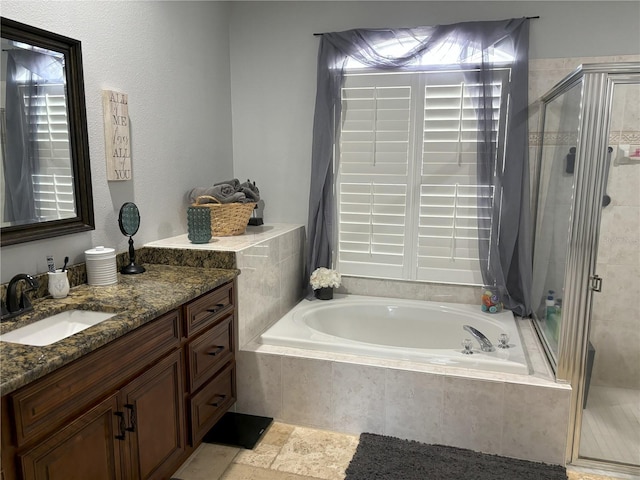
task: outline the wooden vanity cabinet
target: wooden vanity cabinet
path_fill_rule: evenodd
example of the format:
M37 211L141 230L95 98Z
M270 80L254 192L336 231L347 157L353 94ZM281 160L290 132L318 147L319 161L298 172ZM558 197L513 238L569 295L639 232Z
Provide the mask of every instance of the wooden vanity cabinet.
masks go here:
M113 479L168 479L199 443L203 435L235 401L234 315L235 311L235 282L230 282L147 324L2 398L2 479L92 480Z
M37 479L93 480L166 478L175 470L174 465L179 462L185 449L184 434L184 412L182 398L182 364L180 351L177 350L64 428L19 456L24 478Z
M189 414L189 444L196 447L207 432L233 404L236 398L235 355L235 339L234 328L236 297L235 283L230 282L213 291L198 298L185 307L185 332L186 336L185 353L187 372L187 402Z

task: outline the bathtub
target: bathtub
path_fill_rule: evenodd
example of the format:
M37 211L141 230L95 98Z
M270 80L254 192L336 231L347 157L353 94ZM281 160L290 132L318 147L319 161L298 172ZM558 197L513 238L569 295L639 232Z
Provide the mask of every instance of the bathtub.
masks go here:
M338 294L331 301L313 300L303 300L259 337L258 342L262 344L350 354L387 359L395 359L427 364L526 375L530 373L516 320L510 311L494 314L481 313L479 306L471 305ZM496 347L494 352L484 352L480 350L480 345L467 331L463 330L463 325L470 325L484 334ZM463 355L462 341L467 338L473 340L473 355ZM509 335L508 349L497 348L501 332Z

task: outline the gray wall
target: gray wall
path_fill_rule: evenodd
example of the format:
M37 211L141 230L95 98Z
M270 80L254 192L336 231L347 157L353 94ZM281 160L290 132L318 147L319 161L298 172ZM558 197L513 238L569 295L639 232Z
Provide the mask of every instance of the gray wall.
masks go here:
M117 220L120 207L124 202L133 201L138 205L141 215L141 227L134 239L136 245L186 232L186 191L199 183L202 178L227 177L232 176L231 107L228 31L229 4L221 2L116 2L79 1L33 2L2 0L2 16L81 40L82 47L96 231L1 247L1 282L6 282L17 272L37 273L47 271L45 256L52 253L60 264L67 254L73 263L84 262L84 251L97 245L113 246L118 252L127 250L127 239L120 233ZM101 89L117 90L128 94L131 126L133 181L107 183Z
M241 178L249 177L257 180L266 203L265 221L303 223L307 221L311 142L316 83L316 56L319 41L314 32L338 31L359 27L393 27L442 24L478 20L491 20L527 16L541 16L531 23L530 58L618 55L640 53L640 31L637 26L640 15L640 2L577 2L500 1L440 2L355 1L335 2L315 1L283 2L232 2L230 36L234 146L234 173Z

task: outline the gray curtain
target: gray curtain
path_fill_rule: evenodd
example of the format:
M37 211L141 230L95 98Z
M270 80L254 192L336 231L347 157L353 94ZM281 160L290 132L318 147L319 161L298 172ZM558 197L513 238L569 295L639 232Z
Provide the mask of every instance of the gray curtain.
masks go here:
M6 126L7 130L5 155L3 159L3 166L5 186L4 220L14 225L33 222L36 218L32 177L37 170L37 150L28 139L31 137L30 133L29 116L17 80L17 67L15 57L10 50L7 61L6 101ZM28 98L35 93L36 87L28 87Z
M3 166L5 182L4 220L15 225L38 221L35 205L32 175L39 172L39 160L38 147L35 141L37 126L34 121L38 107L36 97L42 83L51 82L64 83L64 66L61 58L29 50L8 50L6 80L6 144Z
M509 157L509 162L517 163L518 167L509 168L509 176L505 177L487 164L491 158L492 148L480 155L482 181L494 185L494 177L499 176L502 203L508 202L511 195L518 196L517 207L507 209L508 223L517 227L514 237L500 242L500 238L480 239L485 251L498 249L499 255L484 255L485 283L500 286L504 293L507 307L514 308L514 302L522 303L524 313L528 310L526 286L520 285L520 275L531 277L530 252L523 251L529 246L528 177L526 134L526 121L528 18L484 22L468 22L449 25L396 29L357 29L341 32L325 33L321 35L318 57L317 88L313 132L311 183L309 204L307 260L306 264L307 274L319 266L331 267L334 236L334 175L333 168L336 125L341 116L341 88L343 84L345 63L349 57L370 68L420 70L418 60L427 54L447 59L448 67L464 64L469 65L469 61L480 63L484 73L493 66L488 62L488 49L495 45L507 43L519 49L516 55L523 67L514 74L514 83L521 82L524 71L524 87L517 86L524 96L524 111L520 102L513 106L513 120L517 120L516 130L522 156ZM394 44L404 49L399 56L391 57L385 47ZM490 75L483 75L485 86L490 89ZM507 228L500 218L492 224ZM515 280L518 285L513 287L505 283ZM504 181L517 183L503 188ZM493 114L479 109L481 116ZM506 210L499 210L497 214L504 215ZM516 217L515 210L519 210L521 215Z
M501 49L510 52L514 59L509 65L511 78L509 90L507 137L502 149L498 149L494 132L494 111L499 107L493 103L493 86L500 81L488 54L491 43L483 44L480 69L477 75L470 74L481 85L482 91L477 108L479 146L477 155L477 176L479 185L493 188L493 202L486 195L478 194L478 206L492 210L490 217L478 216L479 244L481 268L484 284L500 288L505 307L522 316L531 314L532 252L528 150L528 69L529 20L512 21L519 26L499 40Z

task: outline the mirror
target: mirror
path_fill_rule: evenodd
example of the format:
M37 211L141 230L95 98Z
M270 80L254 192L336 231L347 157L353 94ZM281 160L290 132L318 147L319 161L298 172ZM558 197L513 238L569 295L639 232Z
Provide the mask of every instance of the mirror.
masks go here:
M123 274L136 274L145 272L145 268L135 263L135 254L133 238L132 238L138 231L140 223L140 217L138 208L133 202L127 202L121 207L118 220L120 229L122 234L129 237L129 264L122 267L121 272Z
M81 51L81 42L1 17L1 57L0 128L1 132L0 165L0 242L2 246L95 229L94 220Z

